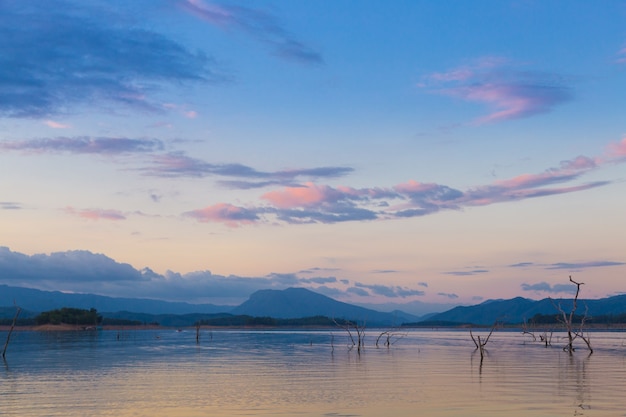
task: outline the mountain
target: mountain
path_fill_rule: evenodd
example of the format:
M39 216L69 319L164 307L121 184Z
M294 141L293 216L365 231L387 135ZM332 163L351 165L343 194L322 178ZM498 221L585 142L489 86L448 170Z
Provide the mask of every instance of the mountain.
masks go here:
M85 308L96 308L104 317L134 320L145 322L158 322L164 325L181 326L190 325L210 314L227 313L234 315L247 315L259 317L290 318L301 318L322 315L334 318L356 320L369 326L380 325L399 325L405 322L417 321L419 317L399 311L385 313L341 302L303 288L291 288L284 290L263 290L255 292L248 300L239 306L220 306L209 304L194 304L145 299L115 298L90 294L69 294L56 291L44 291L33 289L0 285L0 308L0 317L12 318L15 313L14 302L23 309L36 313L64 307Z
M248 300L229 312L234 315L247 315L261 317L288 318L297 318L323 315L331 318L356 320L370 326L379 325L398 325L408 321L415 321L418 317L399 311L388 313L384 313L369 309L337 301L328 297L303 288L290 288L283 290L261 290L252 294Z
M406 303L380 303L376 304L370 303L355 303L355 305L374 310L385 312L399 310L415 316L420 317L423 319L431 315L447 311L456 306L460 303L429 303L417 300Z
M562 309L567 312L571 311L573 299L543 299L537 301L519 297L507 300L489 300L475 306L459 306L442 313L429 316L428 321L483 324L491 324L497 321L508 323L521 323L530 319L537 314L555 314L559 312L556 306L561 305ZM626 294L607 298L595 300L588 300L578 299L578 305L577 314L584 314L587 307L589 317L604 315L616 315L626 312Z
M94 308L101 312L113 312L125 310L135 312L155 314L220 313L229 311L234 306L221 306L210 304L192 304L181 302L170 302L159 300L128 298L118 298L89 294L64 293L56 291L44 291L33 289L0 285L0 306L6 307L13 306L14 302L23 309L35 312L39 312L66 307L82 308L86 309Z
M506 300L489 300L475 306L457 306L447 311L420 318L403 311L383 312L342 302L303 288L290 288L283 290L260 290L251 295L247 301L236 307L207 304L194 304L145 299L117 298L88 294L71 294L0 285L0 318L13 318L15 311L14 302L24 310L20 317L32 316L40 312L64 307L85 308L95 308L106 317L131 319L147 322L156 321L165 325L184 326L213 314L224 313L257 317L290 318L300 318L321 315L332 318L354 320L369 326L388 326L417 322L421 320L455 323L468 323L490 325L496 321L508 323L521 323L538 314L557 314L558 310L554 305L560 305L568 313L572 307L572 299L545 299L536 301L520 297ZM626 313L626 294L597 300L579 300L578 313L583 315L587 307L589 317L604 315L615 315Z

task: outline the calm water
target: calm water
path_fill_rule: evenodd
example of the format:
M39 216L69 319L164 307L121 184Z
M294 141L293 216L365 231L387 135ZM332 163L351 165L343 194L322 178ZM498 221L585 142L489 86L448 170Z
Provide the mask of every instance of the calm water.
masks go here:
M411 331L389 349L374 346L378 331L367 330L365 350L360 354L347 348L347 340L342 332L266 331L203 331L199 346L195 340L195 331L118 331L48 333L14 332L5 363L0 361L0 416L150 416L331 416L430 416L434 417L507 416L626 416L626 333L592 333L594 352L590 357L582 345L571 357L560 350L556 334L553 340L555 347L547 349L516 332L496 332L487 346L488 354L482 361L466 331ZM4 345L6 333L0 331L0 344Z

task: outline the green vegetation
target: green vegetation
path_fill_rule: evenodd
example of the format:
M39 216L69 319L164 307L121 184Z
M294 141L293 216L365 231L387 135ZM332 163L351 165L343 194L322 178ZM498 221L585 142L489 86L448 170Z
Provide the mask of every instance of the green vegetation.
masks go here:
M97 310L93 308L89 310L63 307L64 308L43 312L36 316L35 319L36 324L40 325L47 324L59 324L63 323L67 324L84 325L99 325L102 321L102 316L98 315Z
M607 324L622 324L626 323L626 313L615 315L600 315L586 318L586 323L600 325ZM558 314L550 314L546 315L542 314L537 314L528 321L530 325L534 324L538 325L551 324L558 324L560 323ZM580 324L585 317L582 315L573 315L572 322L574 324Z

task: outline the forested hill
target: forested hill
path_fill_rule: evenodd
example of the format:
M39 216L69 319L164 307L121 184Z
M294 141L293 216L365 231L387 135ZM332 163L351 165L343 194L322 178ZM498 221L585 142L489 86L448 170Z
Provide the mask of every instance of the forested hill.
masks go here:
M518 297L513 299L503 300L489 300L475 306L459 306L442 313L436 314L428 318L428 322L468 323L479 324L491 324L497 321L515 324L530 320L536 315L550 315L558 313L558 304L564 311L568 312L572 309L573 299L543 299L537 301ZM626 294L602 299L590 300L579 299L577 314L584 314L587 310L587 315L592 318L596 316L618 315L626 313Z

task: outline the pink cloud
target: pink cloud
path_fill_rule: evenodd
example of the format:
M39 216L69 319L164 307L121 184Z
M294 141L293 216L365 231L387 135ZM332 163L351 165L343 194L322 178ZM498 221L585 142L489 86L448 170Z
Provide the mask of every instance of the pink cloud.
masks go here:
M261 197L279 208L310 207L324 202L331 199L336 199L343 194L339 191L328 186L318 186L310 182L306 182L302 187L287 187L280 191L274 191L266 193Z
M619 51L617 55L618 55L617 62L620 63L626 63L626 46Z
M195 111L191 110L192 111L186 111L184 114L185 117L191 119L195 119L198 115L199 114Z
M183 0L178 3L185 10L212 25L222 28L238 30L271 47L274 55L287 59L310 64L319 64L324 61L320 54L291 35L290 31L286 30L274 16L259 9L255 9L242 6L224 5L219 5L199 0Z
M67 207L65 210L68 214L76 216L81 218L93 220L111 220L113 221L126 220L126 216L121 212L117 210L105 209L75 209L72 207Z
M609 144L607 153L610 159L611 158L619 158L626 157L626 137L620 141L616 143L613 143Z
M500 84L488 83L448 89L443 92L467 101L480 102L485 103L493 107L494 111L485 116L479 118L474 121L475 124L485 124L505 120L527 117L532 115L549 111L552 106L566 99L566 95L561 89L548 86L516 84L510 84L504 83Z
M226 9L217 5L209 3L206 3L200 0L183 0L180 4L186 9L197 16L207 21L212 24L221 25L233 24L235 21L233 14Z
M257 223L260 219L255 211L225 203L220 203L215 205L206 207L202 209L195 210L185 213L186 216L191 217L200 222L214 222L223 223L230 227L237 227Z
M572 175L566 175L561 172L548 170L548 171L538 174L522 174L506 180L495 181L495 185L504 189L520 189L545 185L551 183L563 181L565 175L569 179Z
M579 156L575 158L576 159L561 162L561 168L565 170L575 170L575 171L592 169L597 167L599 162L600 162L598 158L592 158L584 156Z
M431 191L437 188L438 186L437 184L429 183L424 183L418 182L414 180L409 180L408 182L401 184L395 185L394 189L401 193L417 193Z
M527 71L521 72L513 68L507 67L508 61L501 58L494 57L483 59L472 65L462 67L445 72L439 72L428 75L425 82L419 83L420 87L428 87L437 93L459 98L465 101L482 103L487 105L493 109L490 113L474 120L474 124L483 124L512 119L528 117L536 114L548 112L557 105L569 100L571 96L568 89L552 80L553 76L547 74L535 73Z
M608 158L578 156L572 159L561 161L558 166L547 169L539 173L526 173L502 180L461 190L437 183L425 183L412 180L389 187L354 188L347 186L334 187L307 182L299 186L291 186L265 193L261 197L268 205L249 208L243 208L223 203L185 214L201 221L223 222L232 227L273 220L283 223L297 224L316 223L333 223L351 221L370 221L425 216L445 210L458 210L468 207L474 207L582 191L604 186L612 181L598 181L579 184L572 183L586 173L608 163L626 163L626 137L619 142L609 146Z
M52 120L48 120L44 122L47 126L48 126L55 129L66 129L71 128L71 125L67 124L63 124Z

